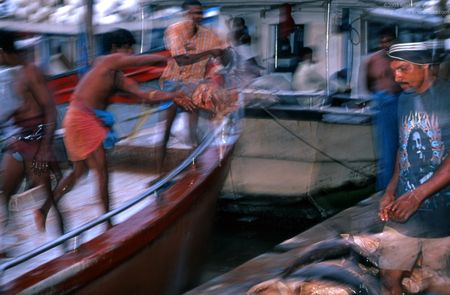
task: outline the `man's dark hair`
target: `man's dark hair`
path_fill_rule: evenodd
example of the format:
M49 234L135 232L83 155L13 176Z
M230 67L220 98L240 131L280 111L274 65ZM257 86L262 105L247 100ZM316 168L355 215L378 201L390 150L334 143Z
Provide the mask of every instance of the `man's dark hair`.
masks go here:
M111 51L114 44L117 48L121 48L125 46L131 46L137 43L134 37L131 32L125 29L120 28L113 31L105 34L104 39L104 44L103 49L106 53Z
M244 18L240 17L234 17L232 20L233 27L239 26L240 27L244 27L246 25L245 20Z
M248 34L243 34L240 39L241 43L244 44L251 44L251 36Z
M4 52L9 53L15 53L19 51L16 49L15 44L16 38L15 33L9 31L1 30L0 31L0 47Z
M396 37L396 33L394 29L390 27L385 27L380 30L378 35L380 38L385 37L391 37L393 41L394 40L395 40L397 36Z
M306 55L311 54L313 54L313 52L312 48L308 47L304 47L302 48L301 48L299 52L299 56L300 60L302 60L303 61Z
M189 6L202 6L201 2L197 0L185 0L182 4L182 8L183 10L187 10Z

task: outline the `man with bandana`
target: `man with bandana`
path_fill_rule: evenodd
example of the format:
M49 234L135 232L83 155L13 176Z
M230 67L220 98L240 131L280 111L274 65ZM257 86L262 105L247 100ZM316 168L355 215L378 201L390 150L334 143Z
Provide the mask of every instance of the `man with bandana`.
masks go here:
M396 80L404 92L399 97L398 111L399 129L399 146L394 174L389 183L380 202L379 218L386 223L382 237L380 262L382 285L382 294L402 294L402 281L416 264L420 264L423 271L433 275L422 282L420 289L433 292L440 293L448 287L450 239L450 160L448 156L450 143L450 84L436 79L432 67L434 63L433 52L426 43L418 42L392 45L388 53L391 59L390 65ZM445 282L442 286L438 282Z

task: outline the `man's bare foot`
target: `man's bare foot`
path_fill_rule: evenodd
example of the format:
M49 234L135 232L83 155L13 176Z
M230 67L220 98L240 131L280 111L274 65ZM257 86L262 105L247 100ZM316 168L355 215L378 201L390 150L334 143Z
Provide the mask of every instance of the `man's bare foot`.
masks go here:
M46 221L44 216L41 210L42 209L36 209L34 212L34 217L36 226L39 231L44 232L46 228Z
M6 247L1 249L0 252L0 259L10 259L14 257L14 254L11 248L13 246L8 246ZM0 292L1 294L1 290Z

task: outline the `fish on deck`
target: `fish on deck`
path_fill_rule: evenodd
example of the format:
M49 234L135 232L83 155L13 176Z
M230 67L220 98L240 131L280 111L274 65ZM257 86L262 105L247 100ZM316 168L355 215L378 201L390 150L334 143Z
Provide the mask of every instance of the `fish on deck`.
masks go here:
M380 243L384 233L375 234L359 235L341 234L342 238L326 240L314 244L299 252L296 259L275 277L258 284L249 289L246 295L253 295L298 294L302 295L311 294L317 295L324 294L365 294L370 295L381 294L378 263ZM402 284L406 291L415 294L426 291L434 292L438 294L450 294L450 279L429 269L422 266L419 260L409 276L403 279Z

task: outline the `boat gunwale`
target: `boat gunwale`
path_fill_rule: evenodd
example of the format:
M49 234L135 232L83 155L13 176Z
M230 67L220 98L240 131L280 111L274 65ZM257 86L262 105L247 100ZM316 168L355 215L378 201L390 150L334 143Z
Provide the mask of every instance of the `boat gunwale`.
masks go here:
M218 147L207 147L205 151L198 156L196 163L202 163L198 165L192 164L182 172L182 177L175 184L159 194L156 200L139 211L126 220L118 224L91 240L79 246L75 251L69 252L39 266L2 286L0 290L3 294L32 293L54 293L60 291L69 292L100 276L109 269L120 264L130 257L149 245L174 224L183 213L188 213L193 204L203 196L202 191L206 190L205 184L219 175L224 162L228 162L231 157L233 144L227 146L220 152Z
M190 167L183 179L160 195L161 202L156 202L144 208L125 221L115 226L92 240L80 245L76 252L67 253L36 268L5 285L1 290L3 294L16 294L20 292L29 293L43 292L55 294L62 290L69 291L82 286L98 277L111 268L119 265L129 257L137 253L155 240L179 218L183 213L187 212L198 199L202 197L201 191L206 189L201 185L220 171L220 161L210 164L209 170L197 175L195 167ZM71 273L74 267L79 270ZM50 269L53 275L47 275ZM227 151L227 157L229 157L230 151ZM188 190L181 190L187 186ZM50 283L57 283L56 286Z

